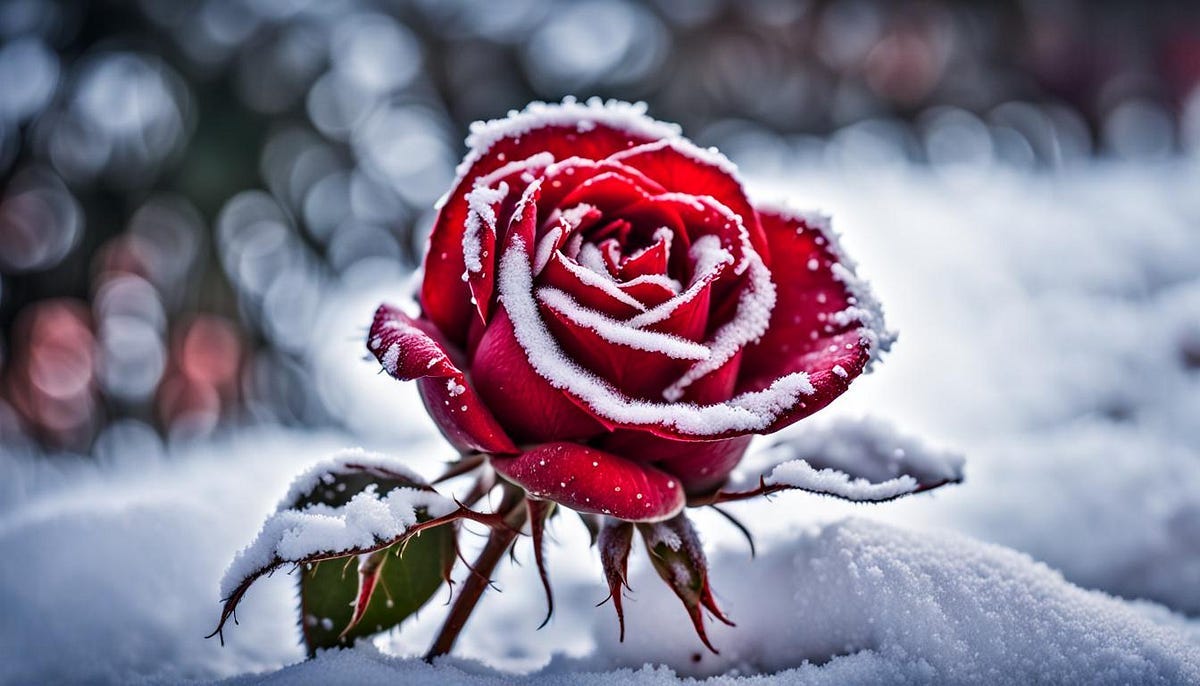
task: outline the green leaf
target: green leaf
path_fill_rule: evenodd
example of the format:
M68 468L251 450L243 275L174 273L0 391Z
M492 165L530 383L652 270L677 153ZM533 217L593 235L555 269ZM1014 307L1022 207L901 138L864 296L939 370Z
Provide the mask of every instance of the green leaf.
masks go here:
M299 581L301 626L307 651L311 658L317 649L351 645L356 639L393 628L424 605L436 592L447 577L456 557L455 547L456 525L450 523L425 530L411 539L369 555L323 560L302 571ZM373 568L375 574L374 585L365 592L365 609L354 623L356 597L361 592L360 563L369 579Z

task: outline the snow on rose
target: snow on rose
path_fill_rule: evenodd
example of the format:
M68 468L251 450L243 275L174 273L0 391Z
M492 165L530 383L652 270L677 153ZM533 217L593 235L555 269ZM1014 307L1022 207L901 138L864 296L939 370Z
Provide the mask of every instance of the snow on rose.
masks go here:
M252 544L235 559L224 579L222 626L254 580L281 567L300 567L301 623L310 652L393 627L422 605L450 575L457 554L457 523L464 518L487 525L492 533L466 576L429 656L449 652L498 564L527 527L548 601L553 602L542 549L545 522L563 509L579 514L593 533L618 619L632 544L639 536L655 569L680 599L705 645L704 613L727 622L709 586L703 548L684 511L794 489L864 501L887 500L961 480L961 461L951 456L912 456L885 448L893 435L875 430L854 456L825 459L813 446L802 455L784 445L767 452L776 463L745 485L730 480L754 435L774 433L824 408L870 368L893 341L878 304L840 248L826 217L752 204L730 162L714 149L702 150L681 136L678 127L647 118L643 104L566 100L560 104L535 103L503 120L474 124L456 182L440 203L425 260L417 317L390 303L378 308L366 344L389 375L416 383L430 417L462 456L437 483L470 478L470 487L451 498L388 458L362 453L344 454L300 479ZM502 493L491 512L476 509L493 490Z

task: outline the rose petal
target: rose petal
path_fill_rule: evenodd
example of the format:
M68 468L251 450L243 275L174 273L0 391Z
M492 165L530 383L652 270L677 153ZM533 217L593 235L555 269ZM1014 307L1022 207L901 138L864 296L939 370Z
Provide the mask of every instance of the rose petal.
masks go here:
M616 282L585 267L560 252L555 252L538 278L538 284L555 288L571 294L584 306L604 313L615 318L628 318L645 311L646 307L634 297L622 290Z
M428 323L412 319L397 308L383 304L376 312L368 339L368 347L391 376L403 381L415 380L428 412L444 436L459 450L504 453L518 452L513 443L476 392L469 381L452 360L448 348L437 340Z
M647 522L660 521L675 516L684 506L684 494L680 480L653 467L637 463L597 449L573 443L550 443L533 449L515 457L493 457L491 463L502 476L525 489L534 497L552 500L579 512L602 514L629 521Z
M760 212L760 221L766 232L777 265L796 265L776 276L777 300L768 329L758 343L748 347L738 385L738 392L763 388L779 377L794 372L806 372L816 392L772 424L772 430L788 425L824 407L847 389L851 381L863 372L875 348L890 346L891 335L882 328L882 316L868 290L855 279L851 265L844 264L833 235L822 219L769 210Z
M663 187L636 169L609 159L594 160L572 157L552 164L545 170L547 203L552 207L568 207L579 202L586 202L573 195L579 193L588 194L603 200L604 194L600 188L613 184L614 196L611 203L607 202L601 205L608 211L620 205L620 198L627 197L639 198L643 196L661 193L667 191Z
M698 196L709 196L731 210L733 214L742 218L752 244L769 266L768 242L757 220L757 215L737 177L737 169L728 159L714 150L702 150L685 139L668 139L645 144L613 155L612 159L637 169L671 191Z
M553 387L532 368L525 353L515 339L512 323L504 307L498 307L477 348L471 370L480 394L493 410L498 420L518 442L523 443L565 439L585 439L604 432L605 427L589 413L579 408L564 392Z
M620 266L618 276L623 280L628 281L640 276L655 275L667 275L670 252L670 231L666 231L651 245L626 258Z
M633 328L600 312L583 307L568 294L555 289L539 289L537 294L542 316L557 341L572 358L632 397L661 401L662 390L696 359L703 359L709 353L702 345L668 334Z
M470 301L470 290L462 278L465 269L462 248L467 209L466 194L473 189L478 179L514 161L540 156L558 159L573 157L598 160L624 149L661 138L678 136L678 128L645 117L644 106L594 101L587 104L564 101L561 105L531 104L524 112L511 114L506 119L474 124L467 145L473 149L459 169L459 177L441 207L434 225L425 262L425 274L420 299L425 314L453 345L464 347L470 321L477 314Z
M651 463L662 470L679 478L688 496L710 492L724 483L732 470L737 466L753 436L743 436L717 441L687 441L673 440L638 431L616 431L602 439L598 444L599 448L638 462Z

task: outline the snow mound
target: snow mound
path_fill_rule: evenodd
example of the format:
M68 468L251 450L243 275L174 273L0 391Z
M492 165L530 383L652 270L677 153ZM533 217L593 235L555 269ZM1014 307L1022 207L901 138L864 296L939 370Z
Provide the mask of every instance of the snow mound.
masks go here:
M597 623L599 654L615 667L659 663L683 666L688 674L777 672L780 683L893 683L908 682L1016 684L1043 683L1200 683L1200 642L1178 630L1185 621L1071 585L1060 574L1020 553L955 534L914 532L860 519L848 519L808 532L793 541L774 545L755 561L729 554L714 559L712 581L721 603L738 627L716 625L709 630L720 655L707 654L692 634L687 617L676 599L658 591L649 569L630 581L638 591L627 605L627 642L617 643L615 626L606 620Z
M745 557L726 553L714 560L714 584L738 627L713 626L711 632L721 655L708 654L697 641L682 607L646 569L632 580L638 592L627 605L628 641L617 643L615 622L606 615L597 622L598 654L584 659L561 658L521 680L529 684L677 684L687 677L726 674L714 683L737 683L754 674L756 684L1036 683L1175 684L1200 682L1200 642L1189 636L1182 618L1075 587L1049 568L1020 553L953 534L924 534L851 518L809 531L792 542L781 542L751 565ZM228 682L238 684L281 683L296 684L363 683L378 679L421 684L512 684L513 675L454 658L430 667L415 659L390 658L369 645L354 650L329 652L266 677L248 676ZM653 664L679 665L679 672Z

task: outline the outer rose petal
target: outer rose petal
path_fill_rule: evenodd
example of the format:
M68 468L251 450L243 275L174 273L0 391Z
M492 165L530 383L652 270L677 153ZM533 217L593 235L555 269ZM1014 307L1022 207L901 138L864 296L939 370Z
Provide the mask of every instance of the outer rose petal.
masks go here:
M748 435L715 441L680 441L663 438L645 432L629 431L617 431L606 437L600 443L600 448L642 463L652 463L664 471L679 478L686 493L691 496L710 492L725 483L729 474L739 463L753 437Z
M683 489L678 479L653 467L628 460L597 449L573 443L552 443L537 447L516 457L491 457L491 463L501 475L525 489L534 497L552 500L579 512L602 514L629 521L652 522L671 518L681 511L685 501Z
M419 391L429 413L445 437L459 450L498 453L515 453L519 451L474 390L462 371L452 362L450 352L433 336L429 323L413 320L397 308L385 304L378 308L368 339L368 347L391 376L404 381L417 380Z
M737 391L742 392L766 387L775 379L793 372L807 372L815 392L778 419L767 432L780 429L824 407L847 389L851 381L863 372L876 349L887 349L892 335L882 329L882 317L865 288L858 286L852 270L838 251L835 237L823 224L822 219L792 215L772 210L759 210L759 219L768 239L775 264L791 266L785 271L776 270L777 299L768 329L759 342L746 348Z
M644 106L613 103L607 106L597 101L585 105L566 100L562 105L531 104L524 112L511 114L504 120L474 124L467 142L472 151L459 169L459 177L440 210L431 234L420 299L424 313L453 345L464 347L471 318L476 315L469 288L461 278L466 268L462 252L464 230L468 207L466 196L473 188L477 179L507 164L545 153L557 160L573 157L601 160L621 150L658 139L678 136L678 128L652 120L644 115Z

